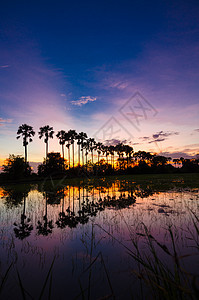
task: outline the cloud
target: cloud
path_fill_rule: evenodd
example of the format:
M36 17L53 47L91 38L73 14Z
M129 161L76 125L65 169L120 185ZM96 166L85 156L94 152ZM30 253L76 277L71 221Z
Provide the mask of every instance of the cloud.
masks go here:
M8 65L1 65L0 68L2 69L11 67Z
M148 137L144 136L146 137L139 137L139 139L143 139L141 140L146 141L150 139L149 135Z
M193 131L198 132L199 132L199 129L196 129Z
M66 94L62 94L64 93L60 94L61 97L66 97Z
M168 137L171 136L175 135L179 135L179 132L170 132L172 131L165 132L161 131L159 132L158 132L154 134L151 135L153 136L148 136L140 137L139 140L140 138L143 142L147 142L149 144L153 143L160 142L167 140Z
M126 144L128 141L126 139L122 140L116 139L111 139L109 140L105 140L104 145L108 146L112 145L110 146L115 146L121 143Z
M159 132L155 134L154 133L152 137L155 139L157 139L161 137L166 137L174 135L179 135L179 132L165 132L161 131Z
M82 98L81 96L79 100L77 100L71 101L72 105L81 106L87 104L89 102L93 102L97 100L97 99L96 97L86 96L82 96Z
M128 87L129 83L126 81L115 81L113 80L107 85L111 88L116 88L120 90L122 90Z
M173 153L167 152L161 152L160 154L167 157L171 157L172 159L176 158L180 158L182 157L186 159L192 159L196 157L196 155L192 155L186 152L182 151L183 152L179 151L175 151L177 152L171 152Z
M12 121L12 119L6 119L0 118L0 126L4 126L5 124L13 122Z
M155 139L151 141L148 142L149 144L159 142L166 140L166 138L159 138Z

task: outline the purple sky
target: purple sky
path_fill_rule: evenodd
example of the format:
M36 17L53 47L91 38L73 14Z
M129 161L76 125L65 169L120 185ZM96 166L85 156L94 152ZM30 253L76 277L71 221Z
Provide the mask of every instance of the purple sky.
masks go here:
M122 140L132 144L135 150L145 150L176 157L190 157L199 153L199 51L199 1L101 1L97 3L90 1L75 1L71 4L64 1L15 1L8 0L0 4L0 160L5 159L10 154L23 154L22 140L16 140L16 131L23 122L32 125L37 133L40 126L48 124L54 127L55 131L72 129L87 132L90 137L94 136L99 139ZM41 161L44 155L44 144L36 135L29 148L29 161ZM61 150L56 139L50 142L50 150Z

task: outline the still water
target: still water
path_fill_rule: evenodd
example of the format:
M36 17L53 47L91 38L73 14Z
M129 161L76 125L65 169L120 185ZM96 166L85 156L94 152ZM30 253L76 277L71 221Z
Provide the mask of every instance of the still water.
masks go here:
M194 214L198 217L199 197L199 189L195 187L188 187L175 180L165 185L160 181L155 183L151 181L138 183L130 176L125 178L108 180L104 178L94 181L88 180L70 184L65 181L45 181L39 184L4 186L0 188L0 284L0 298L5 299L136 299L149 299L150 287L142 287L138 276L136 276L139 266L131 254L135 252L134 242L139 246L140 251L150 256L146 241L146 228L155 241L172 251L172 244L168 229L172 230L174 236L176 248L184 268L194 276L199 275L198 236L193 224ZM172 260L156 244L159 257L172 269Z

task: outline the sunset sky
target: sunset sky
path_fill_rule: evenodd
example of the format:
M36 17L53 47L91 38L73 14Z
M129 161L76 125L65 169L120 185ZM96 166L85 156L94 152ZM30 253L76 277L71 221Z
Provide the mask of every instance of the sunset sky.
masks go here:
M74 129L79 132L84 131L91 137L95 136L99 140L104 140L108 143L122 141L129 143L134 147L134 151L143 150L159 153L177 158L183 156L189 158L199 153L199 1L151 0L111 1L83 1L8 0L0 2L0 163L11 154L23 155L22 139L16 140L16 132L20 124L26 123L32 126L37 133L40 127L49 124L56 131ZM45 145L36 135L28 150L28 160L37 162L42 161L45 154ZM61 151L58 141L55 137L50 143L50 151Z

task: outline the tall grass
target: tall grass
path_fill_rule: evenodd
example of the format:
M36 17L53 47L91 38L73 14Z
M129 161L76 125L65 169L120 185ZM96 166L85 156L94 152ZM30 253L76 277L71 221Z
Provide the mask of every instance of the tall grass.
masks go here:
M135 267L132 271L140 283L140 293L139 295L141 299L151 299L172 300L199 299L199 287L197 284L197 280L199 276L199 273L195 274L190 271L187 271L184 266L184 259L189 257L195 255L194 260L192 259L196 264L199 262L199 219L195 213L191 211L192 226L186 232L190 234L186 238L193 242L193 246L197 251L193 254L180 255L177 246L177 241L178 237L174 231L173 226L168 226L167 231L169 242L169 246L167 246L156 239L150 232L146 226L142 222L143 233L136 233L137 237L133 237L129 227L128 227L131 238L131 245L127 246L104 229L100 225L96 224L99 227L126 249L128 254L135 261ZM143 250L143 243L145 247ZM140 243L140 237L142 241Z

